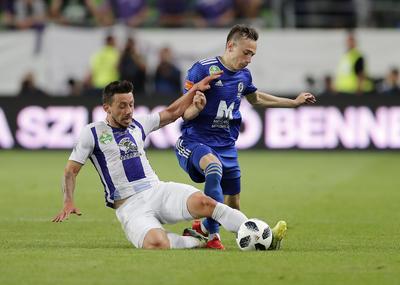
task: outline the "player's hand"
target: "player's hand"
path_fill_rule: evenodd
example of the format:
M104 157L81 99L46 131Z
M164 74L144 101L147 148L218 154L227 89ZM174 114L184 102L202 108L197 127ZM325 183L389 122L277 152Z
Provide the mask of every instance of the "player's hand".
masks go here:
M212 81L219 78L222 75L223 71L221 70L222 71L215 72L215 73L204 78L200 81L194 85L196 89L197 90L201 91L205 91L211 88L210 83Z
M201 91L196 91L196 93L193 99L193 104L195 107L199 112L203 110L206 104L206 98L204 94L205 93L199 92Z
M70 214L75 214L79 216L81 215L81 213L79 209L75 207L73 203L66 203L64 206L64 207L60 213L52 219L52 222L61 222L64 220L69 218Z
M305 104L314 104L316 101L316 99L314 95L310 93L304 92L302 92L297 96L295 100L296 102L296 106L302 105Z

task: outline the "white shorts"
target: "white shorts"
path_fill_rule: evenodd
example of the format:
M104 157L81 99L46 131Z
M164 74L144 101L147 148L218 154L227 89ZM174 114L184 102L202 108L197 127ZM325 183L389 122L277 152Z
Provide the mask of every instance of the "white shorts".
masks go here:
M116 215L121 224L124 231L129 241L137 248L142 248L144 239L149 230L157 228L163 229L162 224L173 224L181 221L193 219L187 208L187 200L191 195L199 190L192 186L184 184L171 182L160 182L152 188L139 193L132 196L119 207L116 211Z

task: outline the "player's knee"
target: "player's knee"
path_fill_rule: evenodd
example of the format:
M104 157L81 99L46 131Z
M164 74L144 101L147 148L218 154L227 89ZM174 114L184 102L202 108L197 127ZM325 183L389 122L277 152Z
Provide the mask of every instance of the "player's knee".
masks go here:
M155 239L143 245L143 248L146 249L169 249L170 247L170 243L168 239Z
M203 170L207 168L208 165L212 163L216 163L222 166L222 165L220 161L214 154L209 153L205 155L200 159L199 165Z
M203 196L199 198L199 202L200 208L208 212L208 211L212 211L209 213L212 213L217 203L215 200L207 196Z
M187 203L188 209L193 218L196 218L211 217L212 213L214 210L216 206L217 202L213 199L205 195L201 192L199 190L199 192L192 194L189 198Z
M145 239L144 239L142 248L145 249L166 249L170 248L170 244L169 240L164 231L163 231L159 229L151 229L146 235Z

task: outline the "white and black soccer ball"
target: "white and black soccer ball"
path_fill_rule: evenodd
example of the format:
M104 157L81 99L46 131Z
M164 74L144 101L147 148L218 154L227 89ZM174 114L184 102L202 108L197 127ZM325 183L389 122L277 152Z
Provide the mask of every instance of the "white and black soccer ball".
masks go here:
M246 221L241 225L237 234L236 242L239 248L244 251L262 250L266 250L270 247L272 240L272 232L268 224L258 219L253 218Z

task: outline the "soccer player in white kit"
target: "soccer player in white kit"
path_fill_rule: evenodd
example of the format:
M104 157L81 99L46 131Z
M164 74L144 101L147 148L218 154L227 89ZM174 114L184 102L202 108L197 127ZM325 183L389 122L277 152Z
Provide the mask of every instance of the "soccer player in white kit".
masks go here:
M194 231L186 229L188 236L182 236L164 231L162 224L170 223L204 217L211 217L217 221L230 232L237 232L241 224L248 219L239 211L231 208L208 197L192 186L173 182L164 182L160 181L147 160L144 149L144 140L149 133L174 121L180 117L189 106L198 113L204 108L206 101L203 91L210 88L210 82L218 78L220 73L208 76L196 84L183 96L178 99L161 112L133 118L134 108L133 85L126 81L119 82L115 81L106 86L103 93L103 107L107 114L105 121L88 124L83 130L78 141L71 154L65 168L63 183L64 203L63 208L57 216L53 218L53 222L61 222L68 218L70 214L81 214L79 209L75 207L73 197L77 175L88 158L90 159L98 172L104 186L106 203L110 207L116 209L116 215L128 239L135 247L149 249L185 248L203 247L206 240Z

